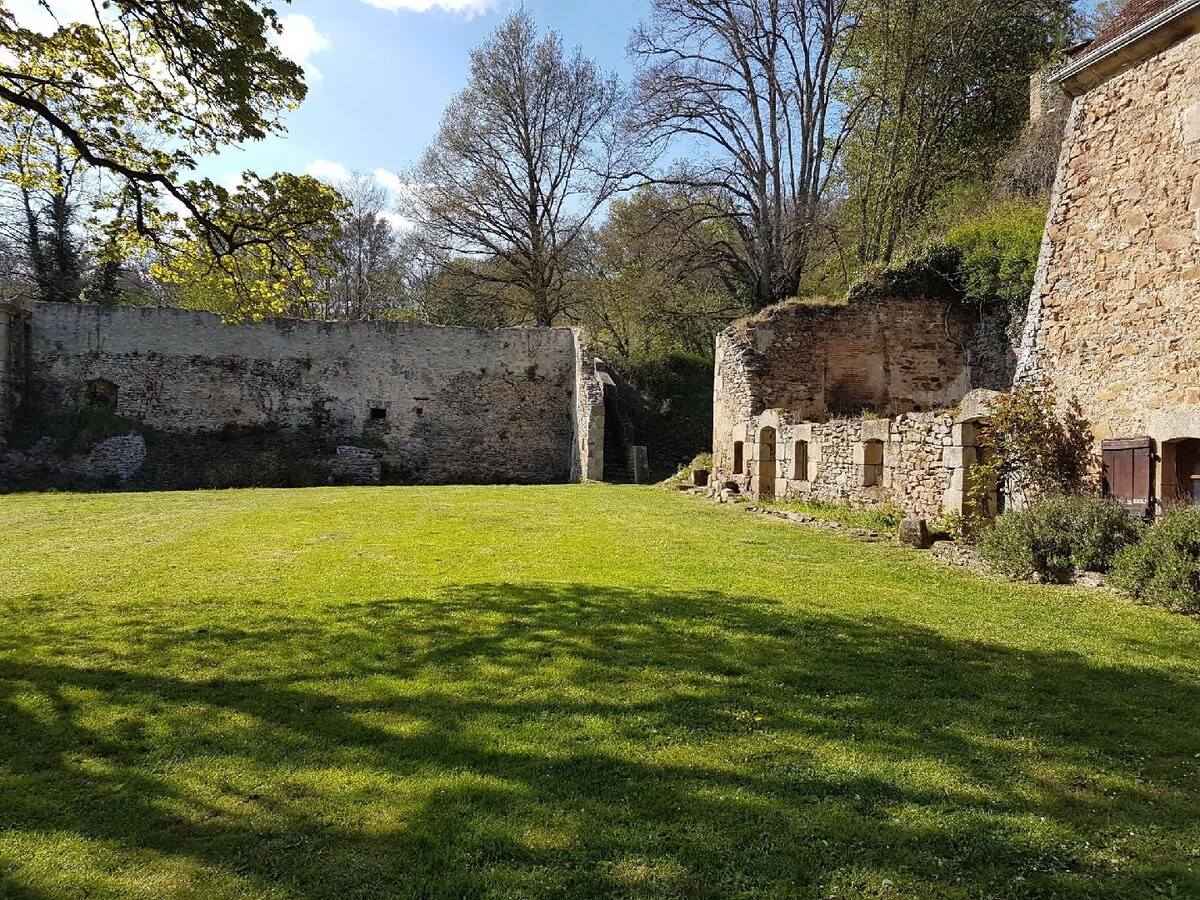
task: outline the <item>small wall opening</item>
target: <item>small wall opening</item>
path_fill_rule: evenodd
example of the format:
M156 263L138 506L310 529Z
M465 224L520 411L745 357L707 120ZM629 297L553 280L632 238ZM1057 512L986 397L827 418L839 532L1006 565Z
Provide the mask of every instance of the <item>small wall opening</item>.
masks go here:
M1184 439L1163 444L1162 451L1163 473L1165 482L1163 496L1169 498L1172 494L1176 504L1200 506L1200 439Z
M801 440L795 442L793 468L793 479L800 481L809 481L808 471L809 467L809 442Z
M86 382L85 398L88 405L93 408L115 410L118 404L119 390L115 384L105 379L95 379Z
M884 457L884 442L880 440L870 440L862 442L863 452L863 463L861 467L861 486L866 487L872 487L881 484L883 479Z
M777 472L777 452L776 443L777 437L775 428L762 428L757 446L756 487L757 496L761 499L773 499L775 495L775 483Z
M370 411L370 420L376 422L385 421L388 416L387 409L382 407L372 407Z
M738 475L744 474L745 463L744 458L744 443L740 441L734 443L733 448L733 474Z

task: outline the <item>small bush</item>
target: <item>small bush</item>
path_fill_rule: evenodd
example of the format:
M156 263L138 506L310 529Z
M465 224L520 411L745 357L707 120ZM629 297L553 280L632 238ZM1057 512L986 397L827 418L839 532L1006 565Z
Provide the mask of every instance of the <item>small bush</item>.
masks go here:
M1180 612L1200 612L1200 508L1184 508L1169 513L1146 533L1140 542L1121 551L1114 562L1112 576L1113 584L1138 601L1165 606Z
M1065 581L1076 570L1107 571L1120 551L1138 540L1145 527L1117 505L1100 499L1072 496L1051 497L1026 509L1006 513L981 535L978 550L998 571L1018 579L1037 578L1044 581Z

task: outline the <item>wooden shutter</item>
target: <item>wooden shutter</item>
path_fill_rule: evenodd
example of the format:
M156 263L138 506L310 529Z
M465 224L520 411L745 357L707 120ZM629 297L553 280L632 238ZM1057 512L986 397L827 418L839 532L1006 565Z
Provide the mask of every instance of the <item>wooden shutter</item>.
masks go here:
M1133 515L1147 519L1152 513L1154 500L1152 439L1146 437L1129 439L1104 441L1102 447L1104 496L1121 504Z

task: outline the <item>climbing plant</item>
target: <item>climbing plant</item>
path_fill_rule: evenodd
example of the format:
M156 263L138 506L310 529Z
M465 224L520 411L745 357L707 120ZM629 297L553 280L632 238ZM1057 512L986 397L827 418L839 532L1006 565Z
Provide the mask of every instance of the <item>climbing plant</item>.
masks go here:
M1061 408L1054 390L1047 381L1035 380L1018 384L1011 393L997 397L989 406L989 419L981 430L981 444L988 449L984 458L973 466L970 473L970 501L973 509L989 513L989 499L996 485L1004 485L1011 496L1023 505L1040 498L1083 491L1088 467L1090 442L1085 422L1074 407Z

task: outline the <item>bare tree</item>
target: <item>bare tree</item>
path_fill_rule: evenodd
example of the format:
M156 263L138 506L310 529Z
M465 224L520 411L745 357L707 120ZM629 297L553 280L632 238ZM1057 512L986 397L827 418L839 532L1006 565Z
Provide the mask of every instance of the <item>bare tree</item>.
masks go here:
M796 294L815 236L834 161L841 149L846 126L854 116L836 103L835 91L856 24L845 0L652 0L652 17L634 32L629 50L639 64L635 125L660 141L685 138L709 155L670 179L725 193L732 199L735 219L751 259L753 304L760 308Z
M325 298L323 312L325 318L359 320L378 318L405 305L405 268L400 249L401 237L389 216L392 204L390 192L374 178L356 173L335 185L351 206L340 215L341 234L334 246L332 257L316 276Z
M531 14L523 10L512 14L486 42L472 53L469 84L448 106L437 136L409 177L413 187L405 210L436 248L481 264L466 266L478 281L494 284L522 310L525 320L541 325L551 325L567 308L572 264L591 220L628 179L632 166L617 126L621 96L619 81L577 51L565 56L559 34L540 35Z

